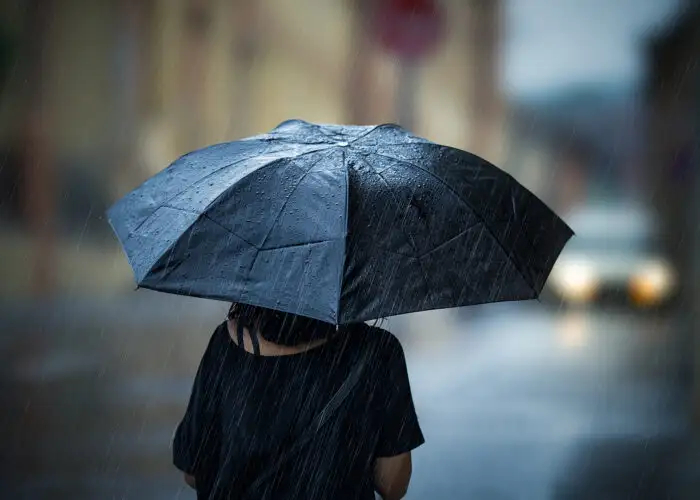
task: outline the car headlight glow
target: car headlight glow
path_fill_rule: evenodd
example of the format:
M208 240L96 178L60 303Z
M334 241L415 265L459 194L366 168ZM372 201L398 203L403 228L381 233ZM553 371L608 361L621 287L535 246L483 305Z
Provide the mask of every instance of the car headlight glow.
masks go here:
M595 293L598 285L597 279L592 269L583 262L567 262L555 267L552 277L553 279L553 284L559 292L567 299L583 302L590 300Z
M675 285L676 278L670 265L662 261L652 261L643 266L640 270L632 279L630 285L630 290L632 298L638 303L643 304L653 304L658 302L667 297L673 289Z

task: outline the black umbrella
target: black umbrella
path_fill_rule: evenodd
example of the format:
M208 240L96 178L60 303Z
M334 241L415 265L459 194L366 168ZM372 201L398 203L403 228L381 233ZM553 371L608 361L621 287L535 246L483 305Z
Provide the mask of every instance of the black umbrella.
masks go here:
M337 324L342 324L417 311L501 301L537 298L554 263L573 231L548 207L506 173L477 156L412 135L396 125L364 126L319 125L293 119L282 124L269 133L188 153L115 204L107 215L126 253L140 287L178 294L246 303L298 314Z

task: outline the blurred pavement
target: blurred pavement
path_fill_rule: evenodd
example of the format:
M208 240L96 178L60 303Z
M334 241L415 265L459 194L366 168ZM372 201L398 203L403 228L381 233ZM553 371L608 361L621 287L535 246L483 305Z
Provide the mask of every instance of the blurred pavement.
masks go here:
M466 318L462 331L428 356L415 349L409 356L413 388L427 444L416 452L414 477L408 498L543 499L696 499L700 480L700 456L686 425L686 397L682 381L683 345L673 318L638 317L617 313L561 313L553 315L537 304L503 304L474 309L480 314Z
M415 452L414 475L408 498L509 500L514 499L691 499L700 485L697 449L686 427L685 392L679 370L683 365L683 345L673 318L638 317L615 313L551 313L540 304L494 305L463 311L421 313L389 321L387 327L399 333L406 350L414 396L427 443ZM213 327L225 313L225 304L169 297L141 291L124 299L70 307L70 301L34 311L33 322L21 321L29 312L20 307L1 312L7 326L2 328L2 415L2 498L53 499L159 499L194 498L170 463L169 442L175 425L184 410L194 371Z

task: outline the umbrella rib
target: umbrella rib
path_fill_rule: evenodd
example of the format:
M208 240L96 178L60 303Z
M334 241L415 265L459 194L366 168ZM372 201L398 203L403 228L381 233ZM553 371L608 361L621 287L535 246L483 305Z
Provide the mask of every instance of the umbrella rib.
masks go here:
M232 235L236 237L250 246L259 250L258 247L230 229L210 217L205 213L201 213L190 210L185 209L181 207L177 207L169 205L162 205L158 208L167 208L187 213L191 213L196 215L200 218L206 219ZM196 221L192 224L196 223Z
M466 233L475 227L481 225L483 225L483 221L479 220L468 226L456 235L450 238L434 248L418 256L419 260L426 256L438 250L464 235Z
M388 254L399 256L412 259L415 259L420 258L416 255L406 254L392 250L387 249L380 246L379 246L375 248L378 250Z
M381 147L400 146L406 146L407 142L403 142L387 143L382 142L380 145ZM407 143L410 144L435 144L430 141L426 140L419 140L421 141L416 141L412 143ZM375 147L375 145L355 145L356 148L371 148ZM371 153L371 151L367 151L359 150L365 154Z
M333 135L329 134L326 133L321 125L315 123L307 122L303 122L314 127L322 136L327 137L332 140L334 139Z
M317 165L328 156L324 156L310 166L310 167L299 179L290 192L287 196L273 222L270 226L260 246L261 250L263 248L272 231L285 209L287 204L296 190L303 181L307 175L309 175Z
M201 218L206 219L219 227L257 250L262 252L275 250L284 248L288 248L325 243L334 240L320 240L295 244L286 245L282 245L275 247L271 247L265 248L259 247L241 236L229 228L223 225L210 217L205 213L201 214L178 207L163 205L164 208L168 208L176 210L200 215Z
M320 145L333 146L333 144L327 141L303 141L288 137L282 136L277 136L272 135L262 140L273 142L271 141L277 141L283 143L289 143L295 145Z
M215 220L205 213L203 212L202 217L208 220L222 229L226 231L230 234L238 238L250 246L259 250L259 248L251 242L241 236L229 228L225 226L219 222Z
M269 142L277 141L285 143L290 142L294 144L300 144L311 145L320 144L329 145L329 141L302 141L291 139L283 135L279 135L274 133L265 133L257 135L240 139L239 138L237 142L255 141L254 140Z
M353 144L360 140L365 138L379 129L386 127L397 127L395 124L384 123L373 127L365 133L350 141L350 144ZM409 132L409 137L419 139L418 143L431 143L428 140L415 136ZM407 142L403 142L399 143L381 143L382 147L386 146L405 145Z
M227 191L225 190L214 198L202 211L196 219L192 223L189 227L188 230L199 220L205 215L207 210ZM259 252L259 248L255 245L249 243L231 230L220 224L219 224L222 228L226 230L231 234L235 236L240 238L258 251L255 255L253 262L250 269L249 268L248 275L252 269L252 266L257 258ZM296 158L302 157L315 152L321 151L329 148L321 148L302 153L296 156ZM168 252L172 251L173 247L176 245L179 240L177 239L161 254L163 255ZM273 163L289 157L282 157L264 165L263 167L266 167ZM229 167L239 162L235 162L216 170L219 171L223 169ZM156 210L145 219L147 220L158 210ZM245 176L241 179L239 181L245 178L253 173L253 171ZM209 220L216 223L217 222L209 217L205 217ZM146 274L150 273L150 267L149 269ZM180 194L186 190L187 189L183 189ZM143 221L139 226L139 227L143 225ZM176 207L169 206L169 208L174 208ZM198 213L193 211L190 213ZM173 197L169 201L175 198ZM179 209L185 211L187 210ZM201 179L198 181L197 182L201 181ZM190 185L188 188L192 186Z
M256 247L260 252L264 252L282 249L316 245L333 241L337 241L333 239L329 240L327 239L325 240L320 240L301 243L292 244L286 245L282 245L274 247L260 248Z
M184 188L163 202L159 207L168 205L171 201L179 196L183 193L193 185L196 184L222 170L230 167L253 157L249 157L225 165L213 171ZM126 239L128 241L132 235L139 231L144 224L146 224L157 211L157 209L152 212L138 224L138 226L131 231ZM171 209L175 207L170 206Z
M432 288L428 280L427 275L420 259L418 256L419 255L418 250L410 234L408 234L401 226L401 231L404 235L411 246L415 254L413 258L417 261L419 267L428 293L432 290ZM401 207L391 187L384 177L379 173L369 161L365 158L365 162L370 168L381 180L394 200L395 204L399 207Z
M326 156L324 156L316 162L312 164L310 168L304 173L286 198L275 219L269 228L258 250L253 258L246 274L246 283L249 281L252 270L268 238L284 210L291 197L304 179Z
M369 130L351 141L350 140L350 144L353 144L362 139L365 138L374 132L382 126L383 125L376 125Z
M347 154L346 149L342 149L342 162L345 179L345 206L343 211L345 220L345 228L343 237L344 241L342 247L343 256L341 262L341 266L338 279L338 295L336 304L335 319L336 325L340 323L340 311L345 268L347 261L347 245L349 228L350 208L350 176L347 161Z
M446 182L434 173L409 161L400 159L379 153L374 152L366 154L371 154L392 160L401 163L405 164L421 171L429 175L442 184L445 188L451 192L467 206L481 221L484 227L496 242L501 249L511 262L527 285L536 293L535 287L528 281L517 262L505 248L500 240L496 236L489 226L485 223L485 219L483 215L475 210L472 204L471 204L466 200L453 188Z

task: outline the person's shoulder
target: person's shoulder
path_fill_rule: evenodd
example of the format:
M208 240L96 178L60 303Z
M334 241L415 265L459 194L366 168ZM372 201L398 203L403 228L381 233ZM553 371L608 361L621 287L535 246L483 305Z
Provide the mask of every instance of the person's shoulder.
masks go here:
M379 355L399 355L403 353L403 349L399 340L394 334L389 331L379 327L366 324L358 325L357 332L357 337L363 344L368 346Z
M220 352L224 349L228 347L230 339L227 322L225 321L217 325L211 335L206 349L206 353L211 353L213 356Z

